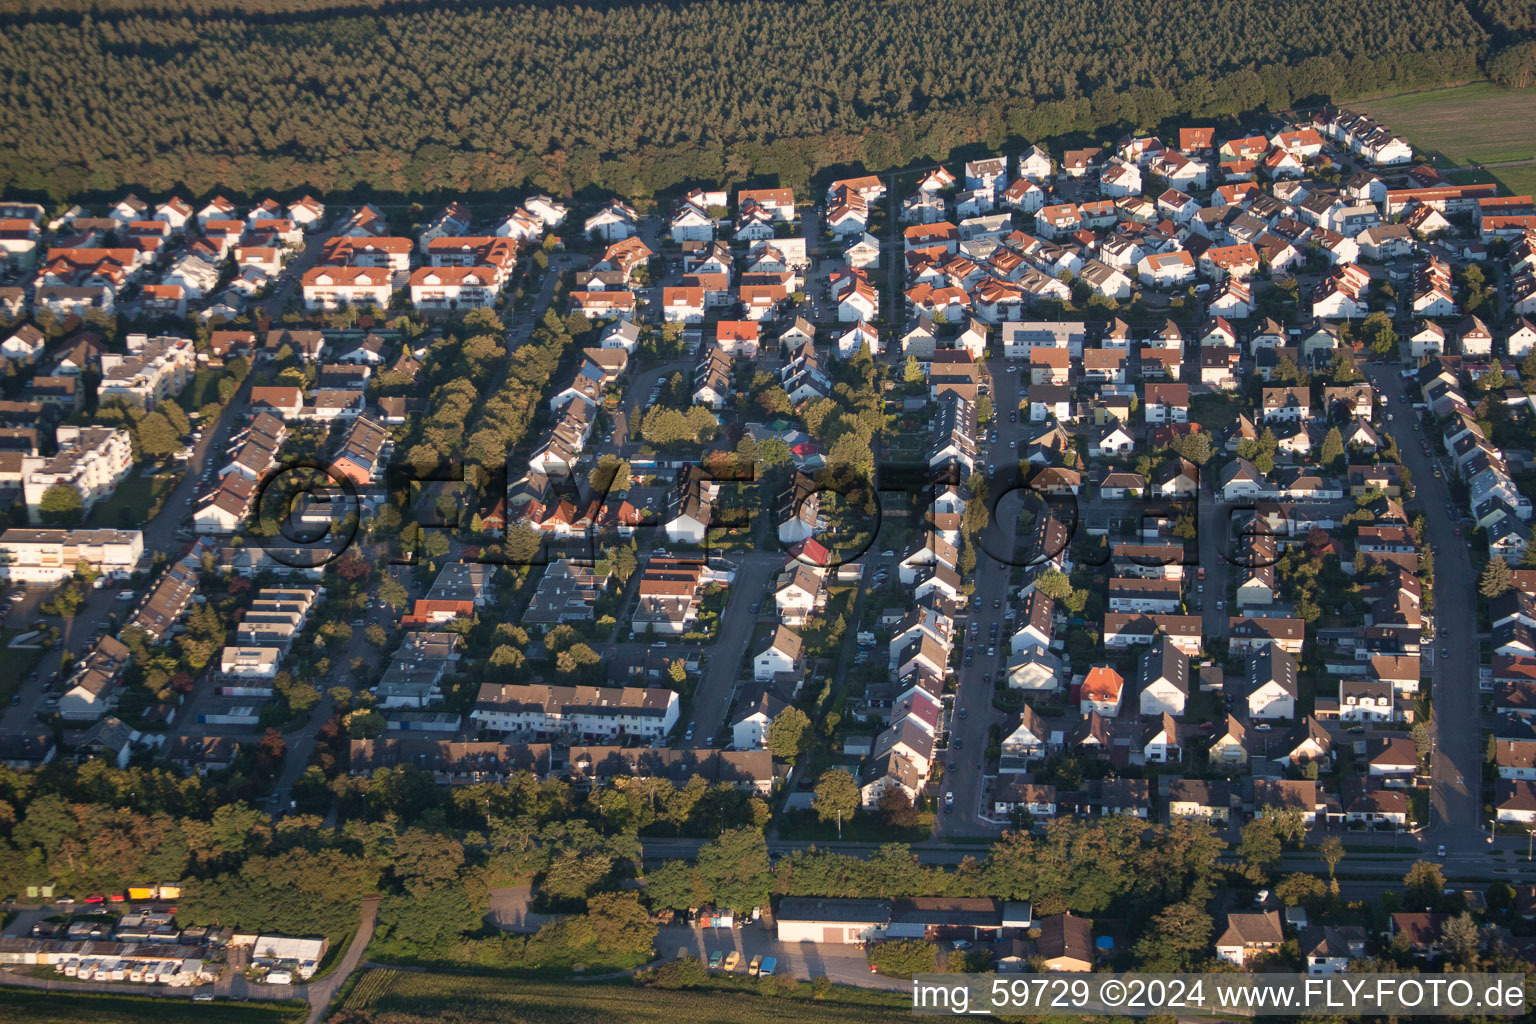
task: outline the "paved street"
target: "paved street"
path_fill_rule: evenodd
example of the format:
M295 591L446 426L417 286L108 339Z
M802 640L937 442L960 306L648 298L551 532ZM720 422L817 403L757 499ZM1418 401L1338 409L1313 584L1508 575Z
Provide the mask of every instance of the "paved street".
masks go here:
M783 556L777 552L755 549L748 554L732 553L728 558L738 565L736 581L728 590L725 608L721 614L719 631L713 644L702 648L709 657L693 698L693 720L697 725L694 741L683 746L706 747L730 741L723 732L743 662L750 656L757 619L749 610L752 604L761 601L773 602L768 590L771 579L783 562Z
M934 833L940 836L994 833L1000 829L978 816L985 783L983 775L991 725L1009 728L1009 717L993 707L994 681L1006 667L1011 633L1004 619L1008 609L1012 565L982 550L978 552L973 591L980 601L955 627L968 630L959 647L972 662L959 668L948 758L954 765L953 773L947 770L940 789L954 794L953 810L938 814ZM1017 422L1009 421L1009 413L1015 409L1028 379L1000 358L992 358L986 364L993 381L997 442L988 446L983 461L996 467L999 475L1010 471L1019 461L1019 448L1030 427L1022 414ZM1002 549L1015 526L1011 520L987 531L989 543ZM1009 514L1015 504L1007 500L1001 507ZM998 652L990 657L984 652L995 643ZM991 501L997 501L999 485L994 483ZM971 622L977 626L973 637L969 632ZM991 632L994 625L997 629L995 642Z
M1399 450L1416 489L1416 500L1409 506L1409 514L1422 507L1427 517L1430 548L1435 552L1434 614L1436 625L1432 733L1433 751L1430 820L1423 837L1426 849L1443 843L1453 856L1477 856L1486 852L1487 822L1480 819L1482 755L1478 666L1476 581L1466 540L1457 535L1458 525L1445 514L1451 498L1448 478L1435 479L1433 459L1424 456L1420 442L1423 432L1409 432L1408 425L1419 418L1405 398L1403 380L1396 364L1366 363L1363 368L1373 385L1390 398L1389 410L1393 413ZM1438 658L1439 649L1450 649L1450 659Z

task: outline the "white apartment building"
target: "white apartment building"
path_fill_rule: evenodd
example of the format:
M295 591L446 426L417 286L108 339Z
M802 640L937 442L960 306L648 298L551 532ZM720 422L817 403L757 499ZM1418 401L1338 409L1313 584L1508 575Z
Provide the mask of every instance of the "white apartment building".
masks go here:
M145 410L151 410L164 399L179 394L195 372L196 354L191 339L164 336L151 338L141 334L130 334L127 338L127 355L108 353L101 356L102 378L98 387L98 397L101 402L114 397L122 398Z
M29 456L23 457L22 476L24 498L30 521L38 523L42 496L54 485L62 484L74 487L80 493L83 510L88 513L97 502L110 497L133 468L131 440L128 431L96 426L58 426L56 433L58 451L53 457Z
M143 537L141 531L39 529L12 528L0 535L0 577L16 583L54 583L69 578L82 561L95 571L117 578L128 578L144 554Z

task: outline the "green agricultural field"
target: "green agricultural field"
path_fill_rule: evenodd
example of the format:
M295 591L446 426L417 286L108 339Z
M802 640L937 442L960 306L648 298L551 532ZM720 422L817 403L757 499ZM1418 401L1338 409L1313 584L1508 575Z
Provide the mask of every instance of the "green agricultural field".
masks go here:
M1459 184L1469 184L1495 182L1512 195L1525 195L1536 194L1536 162L1517 165L1497 167L1492 169L1462 169L1449 172L1447 176Z
M7 988L0 998L0 1024L75 1024L86 1021L96 1024L136 1024L148 1020L163 1024L205 1024L211 1020L222 1024L293 1024L306 1018L306 1008L300 1003L194 1003L189 994L153 998L107 995L68 994Z
M1529 128L1536 119L1536 88L1507 91L1487 82L1350 103L1350 107L1382 121L1441 164L1491 163L1536 158L1536 139Z
M835 988L826 1000L811 1000L807 984L800 985L803 997L788 998L759 995L744 977L720 991L704 990L663 991L618 984L543 983L465 976L433 975L373 970L362 978L334 1019L340 1024L572 1024L606 1020L637 1024L677 1024L682 1021L707 1021L713 1024L775 1024L790 1020L803 1024L885 1024L906 1005L899 994Z

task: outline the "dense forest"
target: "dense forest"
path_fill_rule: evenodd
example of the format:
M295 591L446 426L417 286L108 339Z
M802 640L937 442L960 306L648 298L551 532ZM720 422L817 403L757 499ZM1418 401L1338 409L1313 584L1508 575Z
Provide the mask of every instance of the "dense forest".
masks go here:
M691 180L737 181L756 176L796 183L821 169L855 163L878 169L946 156L956 147L1119 127L1151 126L1170 116L1212 117L1319 96L1376 93L1472 78L1492 36L1461 1L1366 0L1343 7L1330 0L1229 0L1216 8L1178 7L1138 0L951 0L939 6L914 0L742 0L733 3L553 5L322 4L294 14L294 0L255 0L236 15L220 0L13 1L0 8L6 30L0 34L0 187L62 195L119 187L256 190L485 190L524 185L565 192L591 186L639 197ZM1519 28L1519 8L1485 0L1479 14L1497 37Z

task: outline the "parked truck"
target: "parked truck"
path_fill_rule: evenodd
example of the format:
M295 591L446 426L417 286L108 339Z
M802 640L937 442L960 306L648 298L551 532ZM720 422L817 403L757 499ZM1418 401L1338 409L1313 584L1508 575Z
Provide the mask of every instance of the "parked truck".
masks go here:
M776 965L776 958L771 956L763 959L758 972L759 975L764 977L771 976L775 973Z

